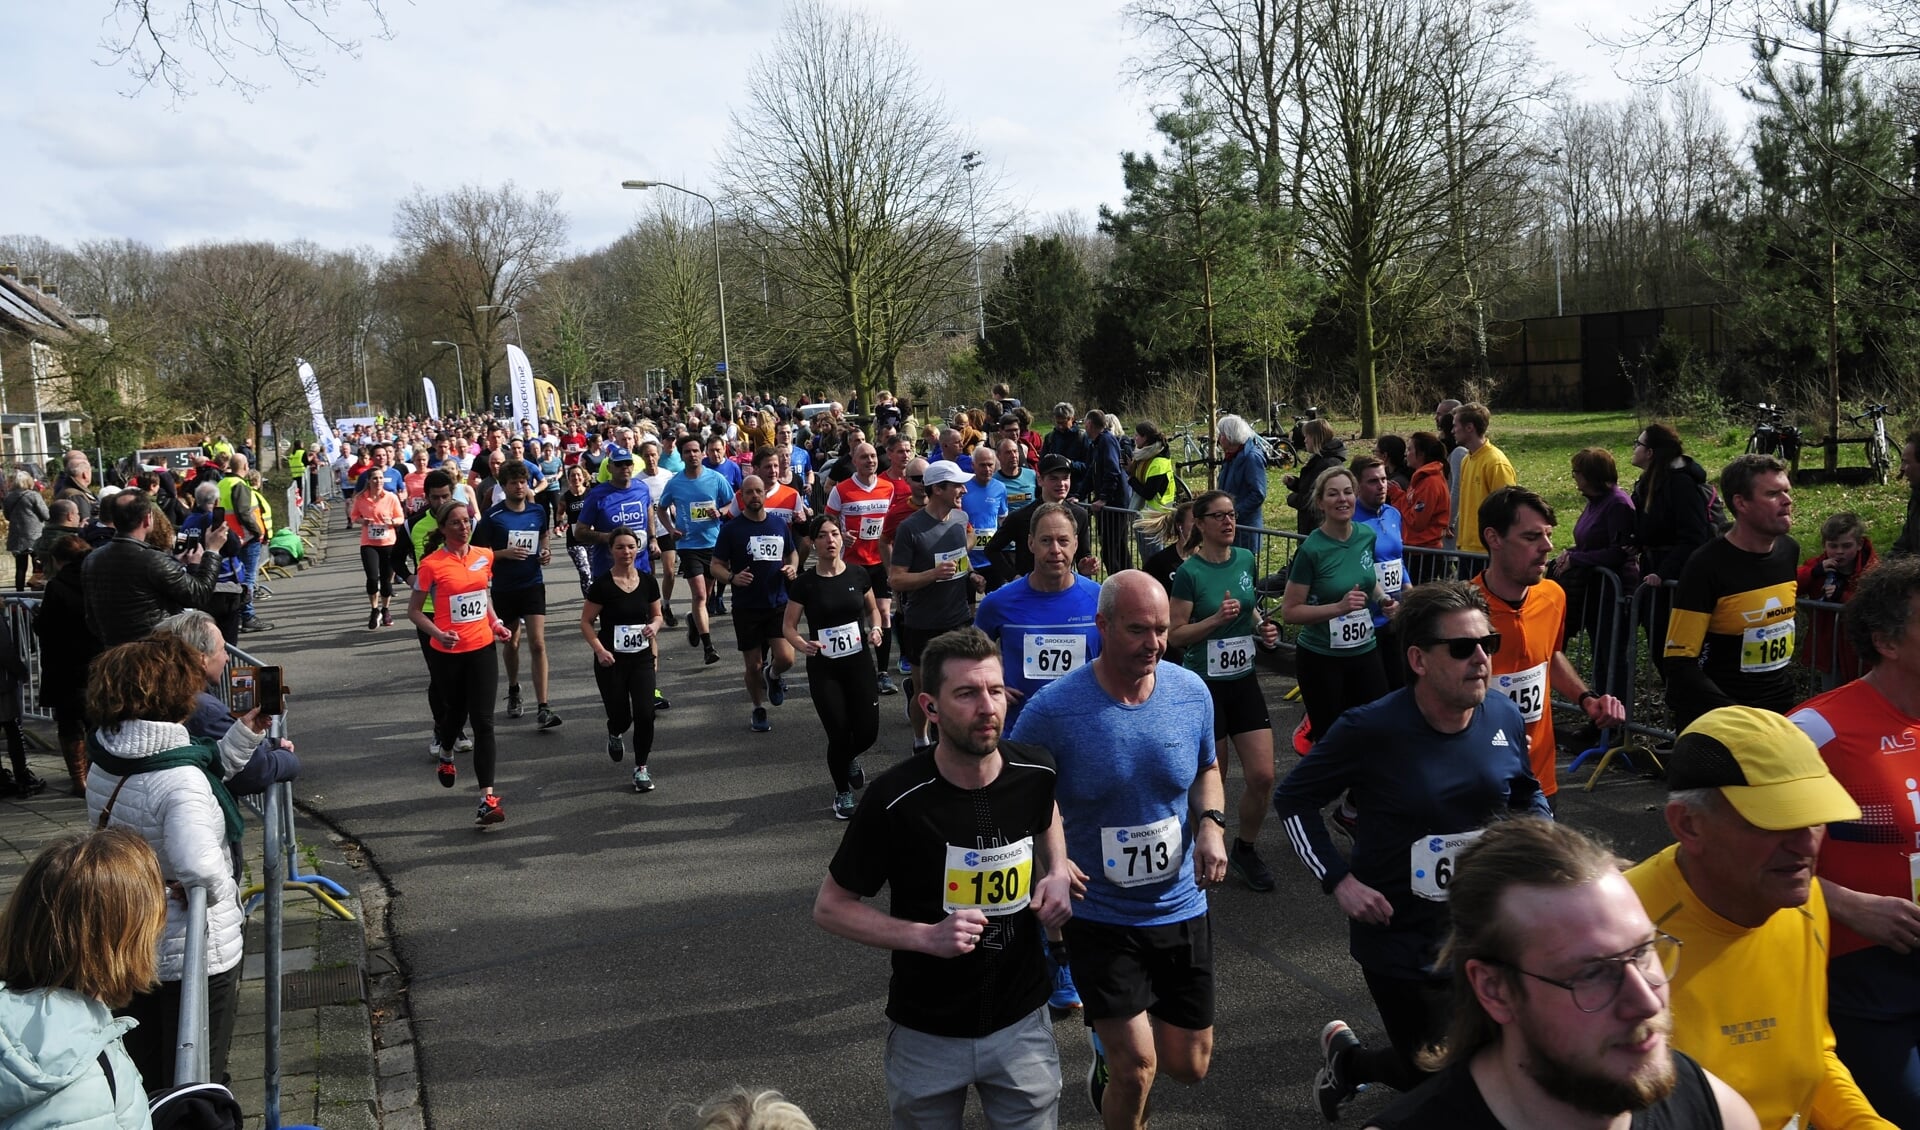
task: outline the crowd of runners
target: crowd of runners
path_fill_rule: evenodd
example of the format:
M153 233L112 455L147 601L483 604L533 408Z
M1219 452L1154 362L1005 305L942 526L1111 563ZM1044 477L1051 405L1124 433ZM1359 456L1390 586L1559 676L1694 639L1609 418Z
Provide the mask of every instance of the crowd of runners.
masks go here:
M1854 577L1843 631L1865 674L1794 710L1796 568L1787 469L1765 455L1737 458L1697 500L1706 539L1653 574L1653 542L1638 550L1659 616L1649 638L1683 732L1665 757L1673 847L1624 872L1603 845L1555 822L1556 708L1604 733L1625 719L1610 668L1591 687L1564 652L1569 635L1598 630L1553 548L1557 514L1492 445L1484 407L1443 403L1433 433L1305 470L1293 488L1310 519L1282 574L1259 575L1266 473L1243 420L1219 421L1224 488L1185 497L1150 421L1119 442L1117 418L1060 404L1044 439L1023 407L997 390L996 402L928 433L890 396L856 419L834 404L809 417L777 400L708 409L661 398L522 429L475 421L398 421L355 435L336 467L361 544L370 632L386 626L398 587L423 655L437 781L473 774L483 827L507 818L495 785L500 658L506 667L506 717L556 729L551 682L584 673L548 662L547 575L561 546L583 594L577 627L591 654L611 761L633 757L632 788L650 792L662 653L679 649L713 680L741 679L743 732L793 727L822 753L831 815L849 823L815 899L822 928L892 954L885 1087L895 1126L959 1126L970 1089L992 1127L1055 1126L1063 1087L1052 1022L1077 1012L1095 1048L1085 1092L1107 1128L1144 1126L1157 1077L1198 1084L1212 1059L1215 990L1208 889L1233 879L1259 893L1276 887L1261 838L1271 812L1284 845L1350 919L1351 947L1388 1038L1369 1047L1343 1019L1325 1022L1313 1100L1329 1122L1369 1083L1405 1093L1370 1126L1920 1127L1920 787L1920 561L1895 559ZM1262 660L1287 627L1306 716L1279 768ZM1671 490L1694 480L1653 426L1634 439L1635 463ZM1572 465L1592 515L1624 495L1597 447ZM910 750L875 751L882 699L896 699L912 734ZM1409 550L1443 546L1479 554L1441 570ZM802 677L819 729L782 708ZM720 667L725 622L740 664ZM1229 760L1244 780L1229 807Z

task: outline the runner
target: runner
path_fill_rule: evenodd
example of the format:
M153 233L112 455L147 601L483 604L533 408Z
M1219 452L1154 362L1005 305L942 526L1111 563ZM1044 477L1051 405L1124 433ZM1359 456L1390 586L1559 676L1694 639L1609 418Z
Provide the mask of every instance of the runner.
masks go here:
M649 519L653 542L658 548L652 559L657 564L653 571L662 593L662 608L665 626L671 629L678 627L678 620L672 609L672 599L676 578L677 559L673 537L658 512L649 506ZM661 463L661 442L657 437L648 435L638 447L639 465L635 476L644 483L656 501L674 473Z
M626 752L621 736L631 727L635 761L632 782L635 792L650 792L654 787L648 765L654 734L656 663L653 646L661 626L659 589L652 575L637 568L640 553L639 534L622 525L609 532L608 548L613 565L593 580L582 608L579 628L595 656L594 676L607 717L607 754L617 764Z
M1374 564L1375 531L1354 521L1357 502L1354 472L1339 466L1323 471L1311 488L1312 507L1323 519L1294 555L1283 596L1282 617L1288 623L1302 625L1295 645L1308 654L1295 672L1310 725L1308 740L1319 741L1345 711L1379 700L1387 691L1381 656L1378 651L1370 603L1392 612ZM1196 499L1195 514L1204 528L1207 511Z
M784 674L794 664L794 653L783 634L788 583L798 572L798 546L786 519L766 511L766 484L757 474L744 477L735 501L741 506L741 515L725 525L718 535L710 567L718 585L733 586L735 595L733 618L738 649L743 657L746 685L752 704L749 729L763 733L772 729L764 701L779 707L785 701Z
M844 555L848 563L865 569L881 616L882 640L875 650L877 693L890 695L897 692L888 672L892 624L892 593L888 569L882 558L882 538L888 514L898 496L908 493L903 486L879 476L877 451L868 443L853 447L853 474L827 492L824 511L842 518L842 528L848 539Z
M1407 1093L1429 1076L1415 1057L1445 1035L1451 998L1448 981L1433 972L1448 922L1447 890L1457 852L1492 818L1506 811L1552 815L1528 766L1524 722L1512 700L1488 693L1491 659L1503 642L1490 630L1485 597L1465 582L1435 581L1410 589L1396 621L1407 649L1408 685L1376 701L1347 710L1274 791L1273 805L1298 856L1350 921L1350 946L1387 1032L1388 1047L1364 1048L1342 1020L1331 1021L1320 1032L1324 1063L1314 1079L1315 1096L1324 1118L1337 1121L1340 1106L1364 1084L1378 1082ZM1319 812L1347 791L1364 816L1353 829L1352 860L1341 857Z
M703 648L704 662L710 665L720 660L712 645L710 631L709 568L724 509L732 502L734 491L719 473L701 464L699 439L689 436L680 439L680 453L687 467L684 472L673 477L656 503L658 513L675 540L681 576L689 581L691 607L688 622L688 643Z
M360 526L360 558L366 577L366 589L370 607L367 624L368 631L392 624L390 604L394 574L394 555L398 528L406 519L400 500L385 488L383 476L370 474L366 478L365 488L358 492L349 510L349 526Z
M1480 506L1476 519L1479 535L1489 554L1488 564L1472 581L1488 599L1492 628L1504 643L1491 663L1493 688L1513 700L1527 724L1529 753L1534 774L1549 801L1557 793L1557 748L1550 692L1577 703L1596 727L1609 728L1623 724L1625 711L1617 699L1590 691L1562 650L1567 596L1558 583L1545 577L1555 519L1553 509L1535 492L1518 486L1496 489Z
M1001 438L994 446L997 466L996 481L1005 489L1007 506L1010 512L1025 507L1036 500L1038 490L1037 475L1032 468L1022 466L1021 446L1016 438Z
M1278 646L1279 628L1260 614L1256 604L1254 552L1235 545L1235 513L1232 496L1223 491L1208 491L1193 500L1197 525L1189 543L1193 551L1174 574L1169 606L1172 627L1167 645L1184 649L1184 667L1202 678L1211 697L1216 759L1231 745L1241 761L1245 784L1237 806L1238 832L1228 849L1228 865L1254 892L1273 891L1274 878L1255 847L1275 781L1272 724L1255 669L1254 641L1268 648ZM1224 789L1225 764L1218 766Z
M409 619L431 638L430 666L444 697L444 713L434 733L441 753L437 774L442 786L453 788L457 774L452 752L461 719L472 729L475 774L483 792L475 823L488 826L506 819L494 787L496 755L493 712L498 693L498 662L493 644L508 639L509 629L493 612L487 595L493 572L493 552L471 544L472 516L467 504L452 501L441 514L439 528L426 536L427 555L421 561L409 607ZM424 610L427 600L435 599L435 611L429 616Z
M969 592L984 589L984 578L971 568L969 526L960 504L970 477L953 462L928 463L922 478L928 499L924 508L901 522L892 542L889 586L907 598L901 621L902 656L917 669L922 648L935 637L971 622ZM915 752L923 752L933 744L927 733L922 697L914 692L913 676L907 678L909 723ZM871 460L871 445L862 445Z
M827 764L836 792L832 810L838 819L851 819L855 809L854 791L866 783L858 757L872 747L879 730L878 698L869 650L878 646L883 633L868 571L846 562L841 553L846 540L839 517L823 514L813 521L814 567L792 581L782 629L789 645L806 657L807 688L827 738ZM804 612L810 636L801 635L798 624Z
M1387 601L1399 602L1406 582L1401 512L1387 502L1390 483L1385 462L1374 455L1361 455L1348 464L1355 477L1357 495L1353 521L1374 531L1373 567L1383 595ZM1398 690L1404 683L1404 665L1397 639L1392 632L1390 615L1383 610L1374 612L1373 622L1377 648L1381 656L1386 690Z
M997 458L990 448L981 445L972 452L972 478L960 502L970 527L970 558L972 566L987 583L989 590L999 586L990 576L990 561L985 549L1008 512L1007 490L1004 484L996 481Z
M408 521L406 539L400 547L401 557L396 559L396 574L408 577L407 584L412 587L412 576L418 574L418 563L426 558L430 551L426 544L427 537L438 529L440 515L453 500L453 480L446 472L430 472L423 484L427 506ZM418 643L428 671L427 696L434 728L429 753L437 765L450 752L440 746L438 737L445 722L445 697L438 680L438 668L433 659L432 636L416 625ZM473 751L473 741L464 732L465 719L455 719L452 724L456 740L451 752L464 753ZM421 609L430 617L435 613L434 602L429 595Z
M1213 745L1212 703L1203 679L1161 660L1170 624L1165 590L1143 572L1123 570L1103 584L1096 621L1102 640L1100 656L1038 692L1024 708L1012 740L1053 751L1059 771L1057 798L1070 858L1084 876L1085 896L1064 928L1073 979L1084 1001L1083 1018L1093 1031L1094 1059L1087 1077L1088 1098L1109 1130L1143 1127L1153 1080L1162 1072L1187 1085L1201 1083L1210 1067L1215 1009L1213 939L1205 889L1223 882L1226 870L1224 795Z
M1056 772L1046 749L1001 742L1000 662L991 642L969 628L928 642L918 671L941 736L930 756L905 760L879 777L851 821L815 898L814 920L831 934L892 952L884 1077L894 1126L961 1127L969 1088L977 1090L985 1124L998 1130L1055 1127L1061 1086L1056 1042L1046 1008L1047 983L1038 927L1067 919L1074 880L1054 799ZM865 903L884 888L891 889L890 913Z
M519 677L520 647L523 637L528 647L531 678L537 705L537 729L546 730L560 726L563 720L549 708L549 667L545 637L546 595L543 568L551 559L548 537L550 514L532 500L529 469L524 461L512 460L502 467L499 481L504 494L504 502L490 510L474 530L474 543L493 552L495 562L492 595L496 614L512 631L503 648L508 681L507 718L518 719L525 713Z
M1086 508L1068 498L1072 483L1072 463L1065 455L1042 456L1039 468L1039 501L1065 503L1076 522L1076 538L1081 556L1075 570L1085 576L1093 576L1098 568L1098 561L1091 551L1090 515ZM984 548L998 576L1003 582L1030 573L1034 566L1030 550L1032 505L1010 514Z
M590 477L583 467L576 463L564 470L558 517L564 525L567 553L577 573L583 597L590 585L592 576L590 547L579 540L575 532L591 486Z

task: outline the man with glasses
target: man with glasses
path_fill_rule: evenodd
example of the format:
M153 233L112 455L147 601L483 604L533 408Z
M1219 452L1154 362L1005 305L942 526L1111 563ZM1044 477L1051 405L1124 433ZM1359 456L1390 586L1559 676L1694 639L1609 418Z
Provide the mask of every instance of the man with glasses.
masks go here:
M1415 1057L1445 1035L1451 1004L1449 983L1434 972L1449 921L1449 888L1459 854L1492 818L1507 812L1552 815L1528 762L1525 724L1518 707L1506 696L1487 693L1502 637L1492 632L1485 596L1466 582L1436 581L1410 589L1396 616L1395 628L1405 650L1407 686L1342 716L1276 788L1272 804L1301 860L1350 920L1350 945L1386 1030L1387 1046L1364 1047L1343 1020L1330 1021L1320 1035L1323 1064L1315 1078L1315 1095L1324 1118L1337 1121L1340 1106L1367 1082L1410 1092L1429 1076ZM1350 860L1336 849L1320 811L1346 792L1363 816L1354 830Z
M888 584L906 603L898 621L902 655L915 668L927 643L944 633L971 623L970 593L984 590L984 577L970 565L970 523L960 504L970 476L951 461L928 463L923 474L926 506L901 522L892 540ZM930 747L923 706L910 675L907 680L908 712L916 754ZM860 448L871 458L872 446L863 443Z
M1573 830L1545 820L1517 819L1496 823L1463 851L1450 889L1453 921L1444 949L1456 1003L1439 1073L1366 1123L1377 1130L1443 1126L1457 1130L1522 1130L1533 1127L1759 1127L1751 1107L1731 1088L1667 1042L1673 1024L1668 987L1683 957L1677 940L1655 929L1607 848Z
M1664 817L1677 842L1625 873L1657 929L1680 939L1686 955L1672 981L1673 1045L1725 1080L1752 1104L1762 1125L1878 1130L1896 1125L1876 1115L1837 1053L1828 1017L1828 959L1833 942L1825 898L1814 872L1828 823L1861 820L1862 810L1824 764L1812 740L1783 715L1752 707L1736 706L1709 710L1681 732L1665 762L1671 791Z

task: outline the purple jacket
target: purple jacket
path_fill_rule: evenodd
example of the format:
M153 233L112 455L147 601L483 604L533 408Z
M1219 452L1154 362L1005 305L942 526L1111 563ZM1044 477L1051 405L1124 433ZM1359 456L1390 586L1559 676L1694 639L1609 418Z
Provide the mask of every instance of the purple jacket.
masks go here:
M1569 565L1607 568L1619 572L1632 560L1632 545L1636 524L1636 512L1631 498L1616 485L1606 495L1588 501L1575 525L1573 547L1568 556Z

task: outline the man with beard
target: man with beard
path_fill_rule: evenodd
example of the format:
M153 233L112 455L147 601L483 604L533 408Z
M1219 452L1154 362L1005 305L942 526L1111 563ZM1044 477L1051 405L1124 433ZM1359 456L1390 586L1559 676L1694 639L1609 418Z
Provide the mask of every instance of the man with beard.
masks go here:
M976 1090L987 1125L998 1129L1054 1127L1061 1084L1057 1050L1046 1005L1050 982L1041 945L1042 927L1057 927L1070 916L1073 881L1054 795L1056 768L1045 748L999 741L1006 700L997 648L977 629L965 628L931 639L919 657L919 698L940 735L930 755L904 760L872 782L851 820L815 900L814 920L829 933L893 953L884 1071L894 1126L962 1126L969 1086ZM867 904L884 886L892 889L888 912Z
M1490 627L1486 600L1478 588L1465 582L1436 581L1410 589L1394 621L1407 668L1406 687L1342 715L1274 791L1273 805L1298 856L1350 920L1350 946L1385 1028L1387 1046L1364 1047L1343 1020L1332 1020L1321 1030L1322 1065L1314 1087L1323 1118L1337 1120L1340 1106L1364 1083L1377 1082L1408 1093L1429 1074L1417 1057L1444 1035L1451 1003L1448 982L1433 972L1449 922L1449 886L1460 852L1492 818L1510 811L1551 816L1527 759L1526 730L1519 709L1505 695L1489 695L1492 659L1504 642ZM1360 813L1349 860L1337 851L1320 810L1346 792Z
M1685 958L1669 983L1674 1017L1673 1046L1695 1058L1749 1100L1764 1127L1818 1127L1822 1130L1889 1130L1896 1125L1876 1114L1838 1054L1828 1015L1828 957L1833 948L1825 897L1814 870L1828 823L1861 820L1862 810L1827 768L1812 740L1784 716L1760 708L1737 706L1708 711L1681 733L1665 763L1671 792L1664 816L1677 842L1625 873L1656 928L1684 944Z
M1535 1127L1646 1130L1719 1126L1734 1130L1756 1130L1760 1125L1747 1101L1685 1054L1670 1047L1669 982L1681 962L1677 940L1655 929L1609 851L1578 832L1545 820L1515 819L1494 824L1461 853L1450 889L1453 921L1442 956L1451 970L1455 1005L1440 1068L1433 1078L1368 1121L1377 1130L1443 1126L1453 1130L1524 1130Z

